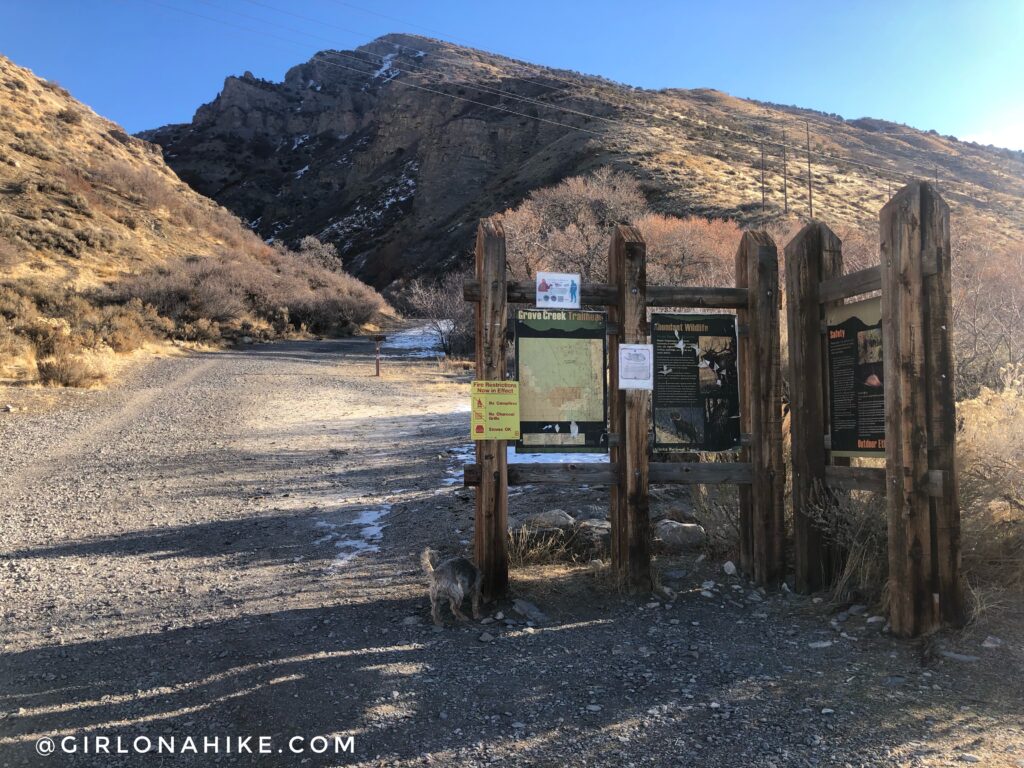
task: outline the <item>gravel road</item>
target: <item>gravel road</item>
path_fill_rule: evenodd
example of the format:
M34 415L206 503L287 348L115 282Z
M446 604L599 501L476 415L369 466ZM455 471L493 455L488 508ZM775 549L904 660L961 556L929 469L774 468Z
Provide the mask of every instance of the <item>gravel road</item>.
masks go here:
M889 638L871 614L785 593L759 593L714 563L658 559L662 582L679 593L674 600L618 594L593 566L539 566L513 571L514 596L531 601L548 619L528 622L508 601L487 607L485 623L434 630L417 554L427 544L448 553L465 552L471 535L472 494L452 482L456 449L468 442L467 384L429 360L406 355L387 359L383 379L373 378L372 345L360 340L293 342L155 359L104 391L0 390L16 411L0 415L0 766L412 765L471 766L804 766L955 765L1024 766L1021 636L984 649L981 629L909 643ZM539 491L526 491L516 505L553 506ZM54 738L55 755L37 752L42 737ZM572 510L572 492L559 491L557 507ZM160 738L180 754L155 753ZM203 747L203 739L219 738L217 754ZM349 735L353 752L333 754ZM111 754L94 754L106 736Z

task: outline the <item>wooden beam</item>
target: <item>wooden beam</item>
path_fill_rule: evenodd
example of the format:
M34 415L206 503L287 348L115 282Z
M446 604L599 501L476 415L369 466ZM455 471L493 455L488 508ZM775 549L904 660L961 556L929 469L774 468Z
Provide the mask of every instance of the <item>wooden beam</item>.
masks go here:
M653 585L650 564L651 540L648 488L648 455L651 412L651 392L643 390L618 390L617 359L616 369L610 383L613 390L612 399L618 402L616 413L617 422L611 428L623 436L624 445L613 449L613 461L618 467L617 496L613 511L618 517L612 521L613 549L613 563L629 588L638 591L649 591ZM620 328L619 343L647 343L646 294L646 245L638 230L628 225L618 225L613 232L609 263L613 266L618 296L616 320ZM618 343L614 352L617 358Z
M581 304L595 306L606 306L615 303L617 299L613 286L603 283L596 283L584 282L581 287L580 294ZM534 281L529 280L507 281L506 294L508 303L518 303L534 305L536 301L536 286ZM480 300L480 284L478 280L466 279L463 285L463 297L466 301L473 302Z
M922 184L915 182L905 187L884 206L880 214L882 281L883 364L885 387L886 448L890 623L895 635L914 636L932 631L939 621L932 586L932 524L926 481L928 470L927 374L924 345L926 334L923 308L926 299L921 264L924 237L934 237L922 229L922 217L930 214L922 209Z
M838 553L810 512L811 505L816 504L826 477L826 450L824 435L828 420L826 360L821 329L823 310L818 288L832 276L842 273L841 241L826 225L811 221L785 246L790 397L790 414L793 491L792 496L793 517L795 585L798 592L807 593L820 590L830 585L837 566Z
M647 306L693 308L737 309L746 307L748 303L747 290L739 288L679 287L669 286L648 286L646 300Z
M887 490L886 469L878 467L827 466L825 470L825 482L829 487L846 490L855 490L866 491L886 495ZM945 493L945 485L947 473L941 470L929 470L926 479L926 489L929 497L939 497Z
M873 266L852 273L836 275L823 279L818 289L819 301L823 303L829 303L880 290L882 286L881 266Z
M646 300L647 306L734 309L747 306L747 293L744 289L729 288L649 286ZM581 303L585 306L612 306L618 302L618 296L614 285L602 283L585 283L581 287ZM508 281L507 286L507 302L535 305L535 285L533 281ZM466 301L474 302L480 299L480 285L478 280L468 278L463 285L463 296Z
M618 468L615 463L514 463L508 465L508 486L556 484L560 485L614 485L618 476ZM749 464L736 462L710 463L692 463L650 462L649 467L649 483L666 485L681 484L687 485L750 484L751 468ZM478 464L469 464L464 467L464 486L474 486L480 483L481 471Z
M654 462L649 465L649 479L652 484L726 484L749 485L751 481L751 464L739 462L682 463Z
M824 481L829 487L844 490L862 490L882 494L886 494L886 473L884 468L876 467L826 466L824 473Z
M507 590L508 578L507 545L508 491L506 440L476 441L476 461L480 468L480 477L476 495L474 538L474 552L477 565L483 576L483 594L489 600L503 596ZM500 220L483 219L479 224L476 245L476 267L479 284L484 287L476 309L476 379L481 380L504 380L506 375L506 329L507 325L505 236Z
M616 481L619 472L615 464L608 463L514 463L508 465L508 486L532 485L536 484L575 485L585 484L594 485L613 485ZM480 470L479 465L471 464L464 467L464 485L473 485L479 482Z

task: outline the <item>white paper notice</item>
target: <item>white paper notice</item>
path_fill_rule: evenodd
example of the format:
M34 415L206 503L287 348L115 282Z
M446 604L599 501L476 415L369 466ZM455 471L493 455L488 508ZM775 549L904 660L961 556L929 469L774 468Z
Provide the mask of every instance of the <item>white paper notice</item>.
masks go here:
M619 389L629 389L652 390L654 381L653 360L653 344L619 344Z
M544 309L577 309L581 308L580 297L581 276L577 274L538 272L536 276L536 307Z

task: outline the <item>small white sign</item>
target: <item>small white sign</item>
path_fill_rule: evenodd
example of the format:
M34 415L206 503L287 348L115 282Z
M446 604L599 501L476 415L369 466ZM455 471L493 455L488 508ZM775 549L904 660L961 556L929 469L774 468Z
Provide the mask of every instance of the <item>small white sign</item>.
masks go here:
M577 274L538 272L536 276L536 307L544 309L577 309L581 308L580 297L581 276Z
M619 376L618 389L629 389L652 390L654 382L653 357L653 344L619 344Z

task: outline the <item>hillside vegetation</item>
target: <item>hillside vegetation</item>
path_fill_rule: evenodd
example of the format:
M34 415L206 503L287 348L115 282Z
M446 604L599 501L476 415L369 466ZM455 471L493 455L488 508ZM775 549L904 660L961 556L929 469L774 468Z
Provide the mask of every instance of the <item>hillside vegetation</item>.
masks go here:
M65 90L0 57L0 379L83 385L104 377L104 357L166 338L209 343L240 336L265 338L301 330L325 333L345 331L365 321L385 305L376 292L344 272L333 248L308 239L296 252L264 243L223 208L193 191L166 166L157 147L129 135L72 98Z
M516 206L537 189L605 167L635 176L654 214L734 219L745 227L810 215L806 145L809 133L814 216L836 229L877 225L877 214L889 196L912 177L934 179L958 219L1000 246L1024 240L1024 153L985 147L882 120L841 116L742 99L711 89L648 91L569 71L555 70L416 35L392 34L352 50L325 50L291 69L280 84L245 75L228 77L217 99L198 108L191 123L161 127L141 135L163 146L168 163L193 187L231 209L263 237L294 243L308 234L335 244L353 273L381 288L411 276L432 278L465 265L478 219ZM762 213L762 143L764 147L765 200Z

